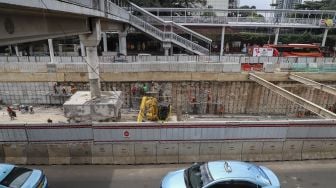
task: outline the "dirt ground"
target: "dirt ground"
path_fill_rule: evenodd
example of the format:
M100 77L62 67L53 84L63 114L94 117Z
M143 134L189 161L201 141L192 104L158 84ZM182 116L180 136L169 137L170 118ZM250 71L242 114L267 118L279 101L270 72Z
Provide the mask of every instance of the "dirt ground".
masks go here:
M65 123L67 122L67 118L63 116L63 110L61 106L34 106L34 112L33 114L27 113L22 113L19 111L14 109L15 113L16 111L17 117L13 120L11 120L7 112L6 106L1 106L0 115L0 124L13 124L34 123L47 123L48 118L50 118L53 122L54 123Z
M20 124L31 123L29 124L38 123L46 123L49 118L55 123L68 123L67 119L64 115L62 106L34 106L34 114L26 113L22 113L15 109L17 116L14 120L11 120L7 112L6 106L0 106L0 124ZM299 118L295 117L283 116L269 116L265 115L261 116L257 116L242 114L236 114L214 115L189 115L185 114L181 116L181 121L234 121L253 121L286 120L299 120L318 119L318 116L303 117ZM137 118L138 111L130 109L122 109L121 122L135 122ZM177 122L177 117L173 113L170 118L170 122Z

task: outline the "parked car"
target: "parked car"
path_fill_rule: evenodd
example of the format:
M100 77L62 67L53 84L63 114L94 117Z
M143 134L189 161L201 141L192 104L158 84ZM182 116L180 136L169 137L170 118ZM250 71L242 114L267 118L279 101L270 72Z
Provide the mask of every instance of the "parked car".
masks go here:
M259 166L249 163L237 161L211 161L213 162L201 163L197 163L189 168L176 171L168 173L163 179L161 183L161 188L280 188L280 184L278 179L276 175L269 169L263 166Z
M11 164L0 164L0 188L47 188L48 186L47 178L46 177L41 170L35 169L30 169L13 165Z

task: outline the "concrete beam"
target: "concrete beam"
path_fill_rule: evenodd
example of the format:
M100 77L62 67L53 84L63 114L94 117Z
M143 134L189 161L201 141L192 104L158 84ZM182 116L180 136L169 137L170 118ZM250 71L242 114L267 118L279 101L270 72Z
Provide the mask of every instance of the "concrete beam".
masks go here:
M288 91L267 81L260 77L252 73L249 73L249 79L254 81L265 87L278 94L295 103L301 106L306 109L311 111L324 118L331 119L336 119L336 114L333 113L307 100Z
M31 11L24 11L13 9L0 7L0 23L5 23L0 26L0 46L4 45L21 43L39 40L44 40L59 37L75 35L87 33L91 33L89 25L88 18L83 16L76 16L68 14L55 14L42 11L37 12Z
M289 77L291 79L304 84L308 86L310 86L316 89L318 89L328 93L336 96L336 88L331 87L314 81L300 76L294 74L290 74Z
M120 31L124 29L124 27L128 27L126 26L124 26L126 25L120 22L115 22L106 20L102 20L101 23L101 28L102 32L107 32Z

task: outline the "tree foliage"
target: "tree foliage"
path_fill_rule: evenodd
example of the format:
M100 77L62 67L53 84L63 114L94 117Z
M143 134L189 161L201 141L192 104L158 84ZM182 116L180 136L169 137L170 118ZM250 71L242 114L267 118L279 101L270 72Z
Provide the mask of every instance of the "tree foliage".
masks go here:
M300 4L296 5L295 9L310 10L336 10L336 0L322 0L320 1L306 1L302 4Z

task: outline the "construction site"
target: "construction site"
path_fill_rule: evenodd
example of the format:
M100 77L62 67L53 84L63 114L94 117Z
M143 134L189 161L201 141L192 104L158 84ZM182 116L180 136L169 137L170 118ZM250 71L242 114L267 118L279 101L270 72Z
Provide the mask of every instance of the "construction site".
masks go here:
M75 0L15 1L0 0L0 22L5 24L0 29L0 45L7 46L8 51L16 55L0 56L0 99L1 103L0 122L0 162L28 165L117 164L162 164L202 162L212 160L275 161L319 159L336 159L336 58L324 57L318 49L314 57L290 56L257 56L224 54L225 44L225 28L236 27L261 27L274 29L274 44L278 43L280 29L291 28L308 28L323 31L321 46L325 46L330 25L330 19L321 22L319 17L310 17L310 10L241 10L249 12L263 12L264 16L257 19L228 14L228 10L220 10L222 16L201 16L209 10L195 9L169 10L171 16L162 18L157 9L157 16L134 4L122 1L96 0L79 1ZM127 55L127 34L135 29L142 32L160 42L159 57L148 54ZM222 29L220 54L211 54L212 40L188 28L184 24L205 27L218 27ZM77 43L72 51L81 51L81 56L56 56L52 39L67 36L76 36ZM112 32L118 33L118 53L108 52L106 35ZM33 41L44 40L44 55L24 56L27 50L33 52ZM315 11L329 18L335 15L335 11ZM101 57L98 53L102 40L104 51ZM189 54L174 54L174 48ZM184 16L175 16L174 11L184 12ZM276 21L274 15L282 15L282 19ZM58 54L62 52L64 45L59 45ZM27 43L24 48L20 47L20 43ZM295 14L294 18L283 17ZM297 19L296 14L304 16Z

